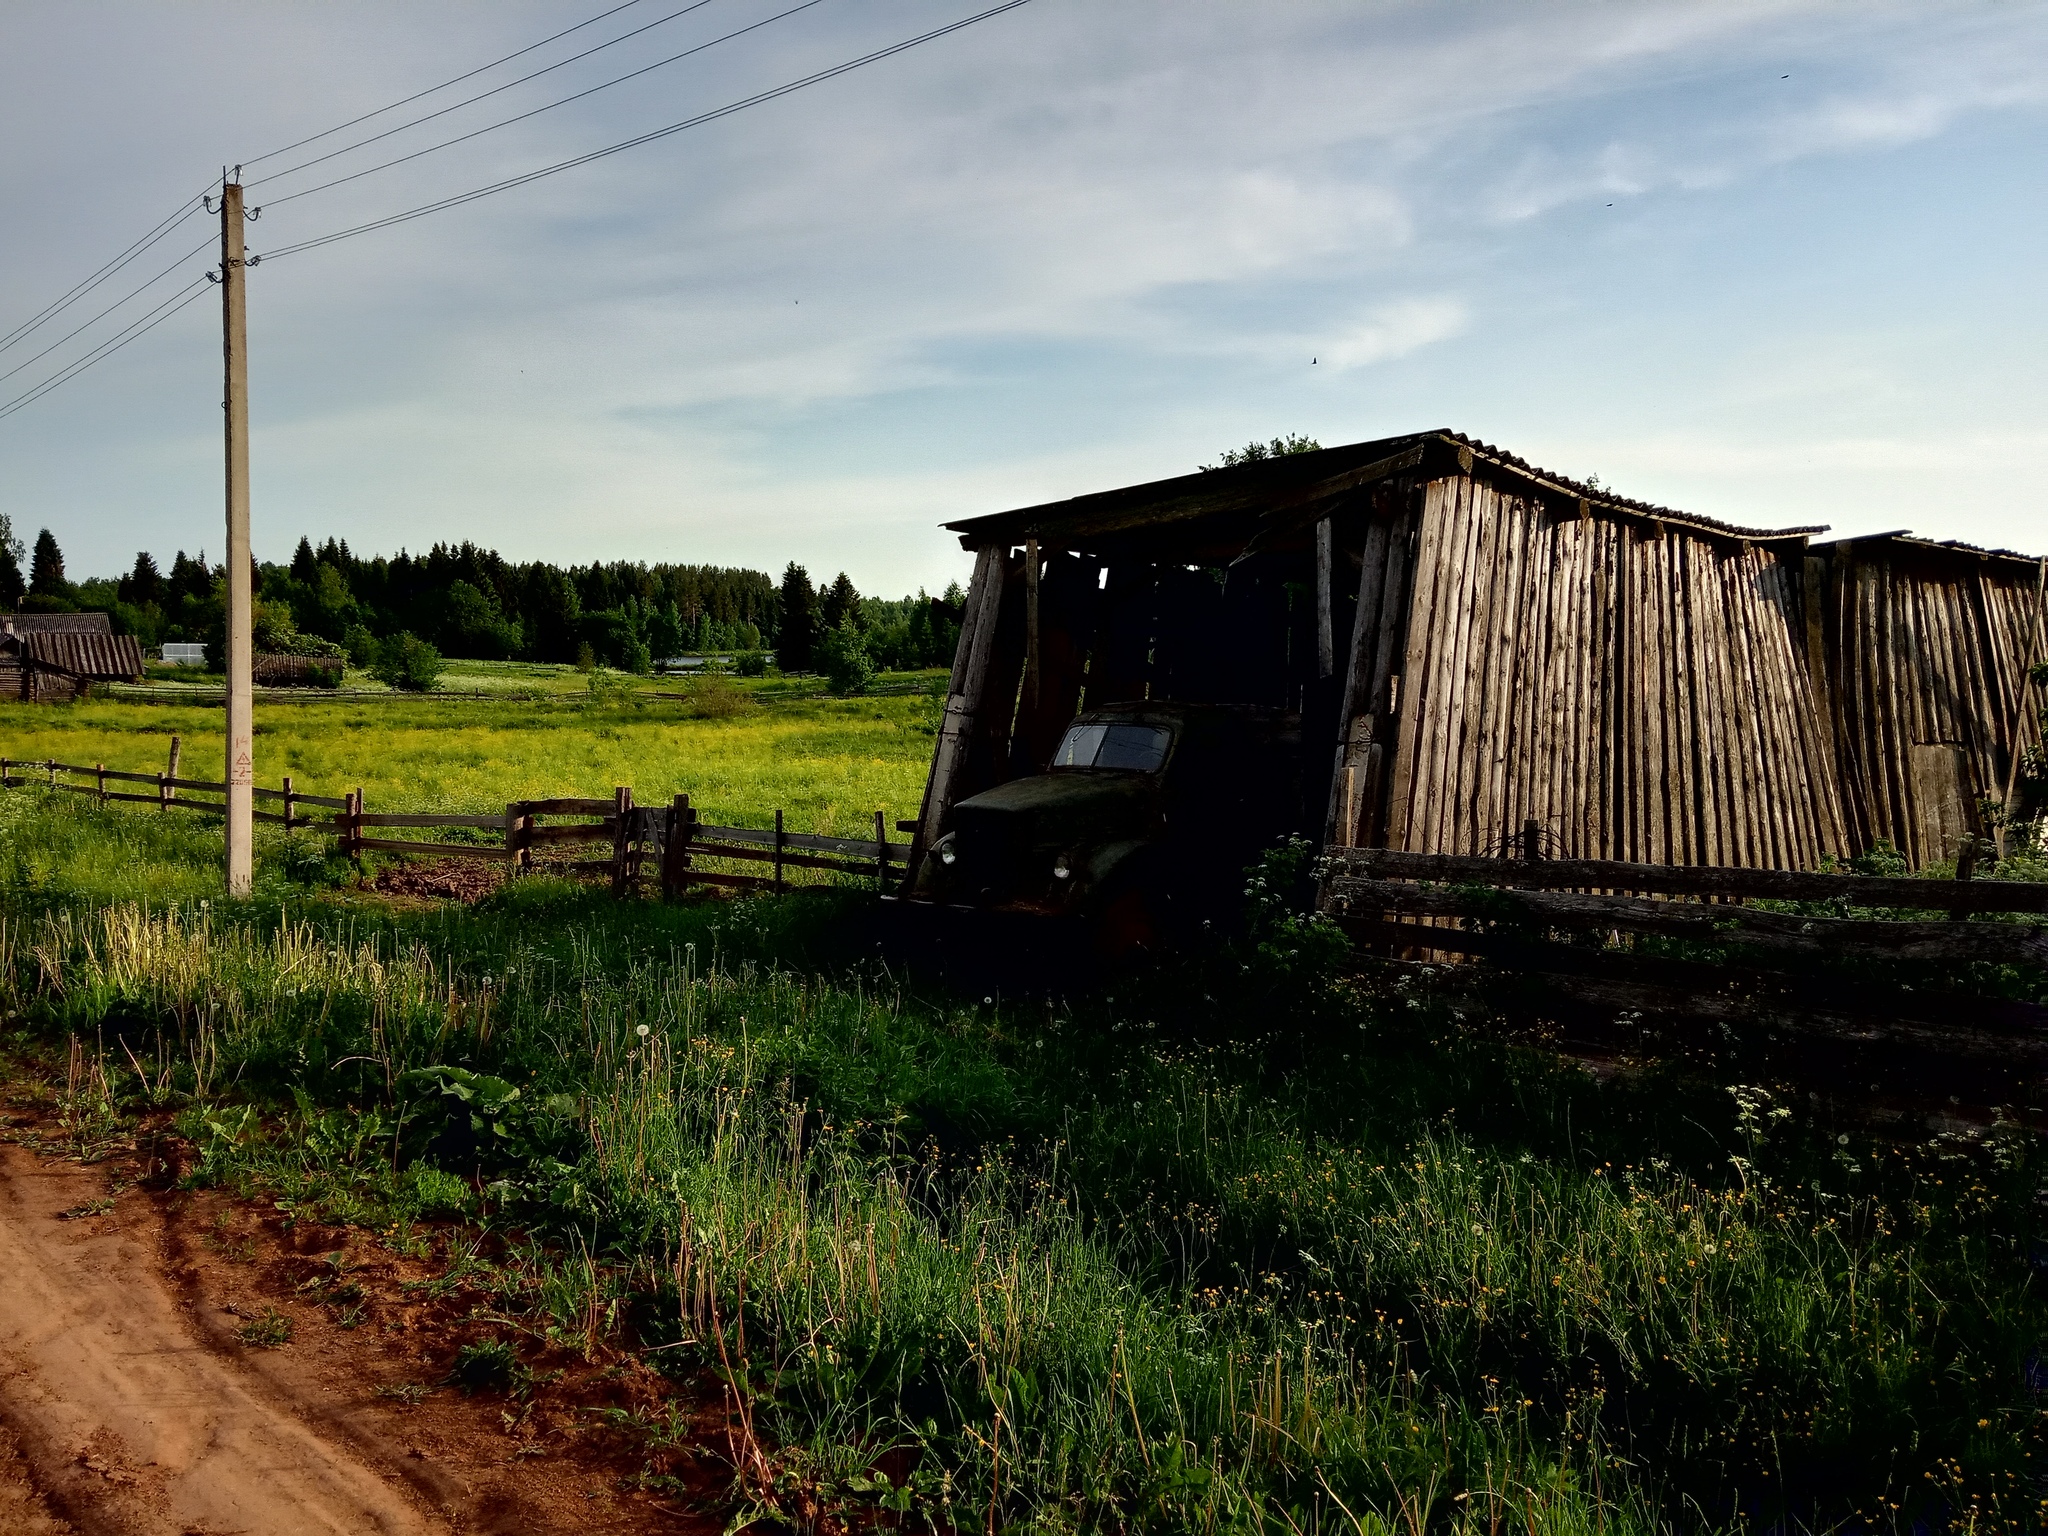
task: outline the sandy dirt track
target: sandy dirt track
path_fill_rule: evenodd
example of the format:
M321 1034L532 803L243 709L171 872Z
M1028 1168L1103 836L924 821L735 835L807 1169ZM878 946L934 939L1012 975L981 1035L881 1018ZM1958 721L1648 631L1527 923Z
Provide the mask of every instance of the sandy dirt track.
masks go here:
M507 1441L499 1404L438 1393L434 1412L420 1415L379 1397L375 1388L419 1369L363 1330L342 1335L306 1308L288 1349L249 1348L235 1332L262 1308L255 1268L210 1257L164 1209L181 1200L130 1189L109 1200L107 1173L0 1144L0 1533L80 1532L84 1536L358 1536L423 1536L428 1533L632 1532L695 1527L615 1496L613 1481Z

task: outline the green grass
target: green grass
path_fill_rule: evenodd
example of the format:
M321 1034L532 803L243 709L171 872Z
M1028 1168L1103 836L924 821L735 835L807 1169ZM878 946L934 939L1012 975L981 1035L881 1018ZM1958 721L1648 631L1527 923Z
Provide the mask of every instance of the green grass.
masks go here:
M746 686L698 687L699 703L582 693L535 701L404 699L279 704L257 710L257 782L273 786L287 773L301 791L334 796L361 787L370 811L496 811L512 799L604 795L623 783L643 805L688 792L706 821L763 825L781 807L793 829L848 836L870 835L876 809L892 822L915 815L931 753L930 703L919 695L756 703ZM218 780L223 770L221 710L154 703L91 701L64 706L0 705L0 754L19 760L54 760L149 772L162 770L173 733L183 740L182 777Z
M1764 1088L1634 1074L1601 1085L1564 1063L1467 1036L1426 982L1350 991L1274 956L1217 955L1064 1004L932 992L863 958L860 899L848 893L659 908L533 878L474 908L387 913L309 885L282 838L264 845L258 901L188 900L213 846L135 816L19 792L0 798L0 1001L30 1056L77 1035L95 1068L60 1079L61 1127L88 1153L145 1104L174 1108L201 1155L198 1174L443 1253L445 1278L503 1323L489 1379L515 1383L533 1350L640 1347L677 1374L709 1372L742 1388L752 1427L736 1451L740 1499L775 1503L793 1489L980 1529L1306 1532L2035 1529L2047 1452L2037 1389L2048 1319L2034 1279L2041 1155L2018 1131L1890 1144L1821 1121ZM640 1424L657 1479L674 1426Z

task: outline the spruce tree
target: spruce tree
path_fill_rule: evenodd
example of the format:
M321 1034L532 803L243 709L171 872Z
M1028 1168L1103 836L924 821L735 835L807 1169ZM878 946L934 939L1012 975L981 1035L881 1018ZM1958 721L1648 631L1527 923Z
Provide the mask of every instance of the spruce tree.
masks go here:
M62 598L69 595L69 584L66 579L61 551L50 530L45 528L40 531L34 546L28 590L33 594Z
M785 673L810 669L816 633L815 592L806 570L791 561L784 574L780 588L780 620L776 643L777 663Z

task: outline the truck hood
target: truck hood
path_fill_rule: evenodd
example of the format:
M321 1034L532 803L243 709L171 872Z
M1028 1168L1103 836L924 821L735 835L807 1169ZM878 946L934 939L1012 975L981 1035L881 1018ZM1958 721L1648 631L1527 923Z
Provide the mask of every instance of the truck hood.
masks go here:
M951 882L973 899L998 901L1050 882L1055 853L1084 851L1105 842L1153 837L1160 791L1150 775L1089 768L1064 768L1058 772L1013 779L952 807L952 841L958 855Z

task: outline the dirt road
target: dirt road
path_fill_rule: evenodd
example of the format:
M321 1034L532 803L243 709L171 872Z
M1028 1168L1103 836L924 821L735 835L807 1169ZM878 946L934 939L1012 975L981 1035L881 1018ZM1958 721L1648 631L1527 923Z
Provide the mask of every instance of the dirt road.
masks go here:
M110 1197L108 1174L0 1144L0 1529L9 1534L74 1531L89 1536L289 1536L498 1532L633 1532L699 1527L617 1492L616 1479L549 1454L546 1444L510 1439L514 1417L501 1403L441 1392L426 1414L387 1394L426 1359L365 1331L340 1333L310 1306L282 1312L293 1326L289 1348L257 1348L242 1341L250 1319L278 1316L249 1248L236 1263L203 1250L162 1199L135 1188Z

